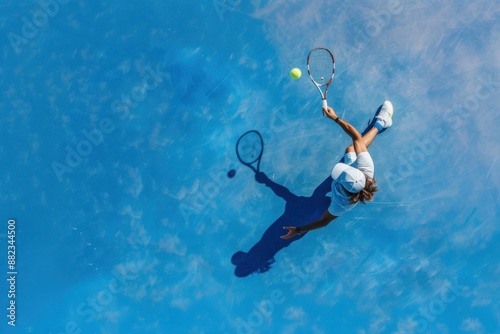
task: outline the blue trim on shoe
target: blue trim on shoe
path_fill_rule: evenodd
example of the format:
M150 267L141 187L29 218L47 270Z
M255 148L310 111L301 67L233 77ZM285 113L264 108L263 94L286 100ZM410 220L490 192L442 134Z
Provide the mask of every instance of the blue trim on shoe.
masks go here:
M366 134L372 127L374 127L378 119L375 117L378 116L383 106L383 105L384 104L380 105L376 112L374 117L370 120L366 129L362 132L362 136ZM384 128L378 132L379 134L385 131L388 128Z
M384 129L383 125L378 121L376 123L375 121L374 127L376 127L379 133L383 131Z

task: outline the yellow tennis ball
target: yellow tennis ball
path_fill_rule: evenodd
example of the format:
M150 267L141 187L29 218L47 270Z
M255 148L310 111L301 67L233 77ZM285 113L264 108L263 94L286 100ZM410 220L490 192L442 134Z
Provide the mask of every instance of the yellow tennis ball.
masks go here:
M290 71L290 75L293 79L297 79L301 77L301 73L302 74L300 69L298 68L294 68Z

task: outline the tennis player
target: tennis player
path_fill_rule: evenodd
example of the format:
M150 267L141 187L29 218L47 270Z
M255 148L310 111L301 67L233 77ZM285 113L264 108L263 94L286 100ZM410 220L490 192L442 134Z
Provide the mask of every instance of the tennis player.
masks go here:
M360 202L372 201L374 195L377 190L376 181L374 177L374 163L367 149L373 141L376 135L392 125L393 106L390 101L385 101L375 118L376 120L371 129L362 136L355 127L339 117L331 107L323 107L323 111L326 116L336 122L352 139L352 145L348 146L342 161L336 164L333 169L331 175L333 179L331 187L332 191L328 194L331 196L331 203L328 209L324 213L321 218L303 227L285 226L284 229L289 230L287 234L280 237L283 239L288 239L300 234L326 226L332 221L346 212L350 210Z

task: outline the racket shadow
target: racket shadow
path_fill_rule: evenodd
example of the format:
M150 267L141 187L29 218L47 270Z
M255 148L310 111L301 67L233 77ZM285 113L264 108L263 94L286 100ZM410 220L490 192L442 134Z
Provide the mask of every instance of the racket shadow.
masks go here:
M231 259L232 264L236 266L234 273L238 277L245 277L254 273L263 273L271 269L272 264L275 262L275 256L279 251L304 237L307 233L286 240L279 238L287 232L282 226L303 226L321 217L330 204L331 199L325 195L331 190L332 177L328 177L320 184L319 184L310 197L298 196L292 193L289 189L270 180L263 172L256 173L256 181L265 185L271 189L277 196L285 200L285 209L282 215L267 228L258 242L247 252L239 251L234 254Z

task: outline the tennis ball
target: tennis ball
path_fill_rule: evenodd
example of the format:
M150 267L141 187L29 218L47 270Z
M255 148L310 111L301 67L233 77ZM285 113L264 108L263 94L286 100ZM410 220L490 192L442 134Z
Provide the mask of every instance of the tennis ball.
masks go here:
M290 75L293 79L297 79L301 77L301 73L302 74L300 69L298 68L294 68L290 71Z

